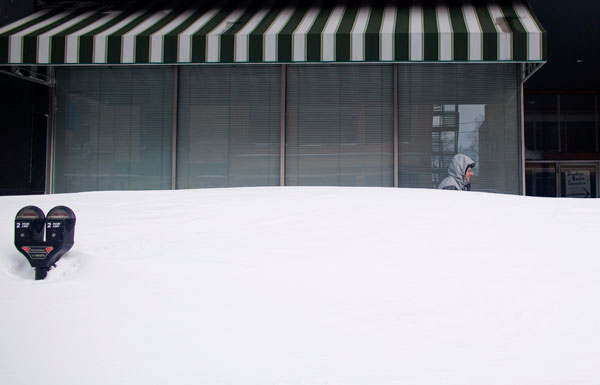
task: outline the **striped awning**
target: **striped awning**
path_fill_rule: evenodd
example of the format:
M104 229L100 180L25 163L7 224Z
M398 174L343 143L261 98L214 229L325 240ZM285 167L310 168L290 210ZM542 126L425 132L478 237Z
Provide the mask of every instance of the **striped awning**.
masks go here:
M382 62L440 62L451 61L470 62L489 61L542 62L546 60L546 33L525 1L427 1L365 2L351 5L315 0L297 0L295 6L284 0L248 0L242 5L234 0L229 0L229 5L216 2L180 3L165 9L164 2L140 8L134 6L115 8L44 9L0 29L0 65L15 64L30 65L90 64L205 63Z

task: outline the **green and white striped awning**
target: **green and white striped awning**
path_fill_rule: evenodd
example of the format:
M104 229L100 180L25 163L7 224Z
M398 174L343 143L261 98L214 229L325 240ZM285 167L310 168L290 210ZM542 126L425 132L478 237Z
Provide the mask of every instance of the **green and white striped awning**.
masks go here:
M284 0L248 0L242 5L230 0L228 4L199 2L195 4L183 3L167 8L160 4L139 8L110 9L106 8L44 9L0 29L0 65L25 64L51 65L68 64L223 63L366 62L440 62L451 61L470 62L489 61L542 62L546 60L546 33L525 1L427 1L365 2L352 5L315 0L297 0L295 6Z

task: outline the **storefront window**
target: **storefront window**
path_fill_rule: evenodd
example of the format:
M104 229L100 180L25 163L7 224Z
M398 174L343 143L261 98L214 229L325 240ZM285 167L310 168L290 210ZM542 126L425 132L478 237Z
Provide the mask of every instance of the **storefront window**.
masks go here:
M593 93L581 94L530 94L525 96L525 141L528 152L527 157L532 160L544 158L544 153L552 152L571 153L587 153L598 152L600 148L600 137L598 125L598 95Z
M530 196L549 197L557 197L556 174L556 165L553 163L550 164L544 163L537 164L534 163L526 165L526 195Z
M288 67L286 137L286 185L367 186L393 186L393 74L391 65L305 65Z
M513 64L422 64L288 65L283 86L281 65L213 65L172 67L60 68L58 72L54 175L54 192L101 190L172 189L172 172L176 172L176 188L193 188L280 185L282 95L285 96L285 184L293 186L394 186L394 116L398 117L398 187L436 188L447 173L450 160L457 154L466 154L476 162L472 190L519 194L521 179L518 117L517 66ZM176 154L171 153L174 139L176 143ZM399 81L394 85L394 71ZM394 105L396 87L398 104Z
M527 150L540 153L547 152L555 152L559 151L559 143L558 124L559 120L558 109L558 97L554 94L531 94L525 96L525 101L524 105L525 111L525 143Z
M177 154L177 188L229 187L250 186L270 186L279 185L280 139L281 70L279 66L196 66L181 68L179 74L179 100Z
M173 68L151 68L147 67L123 68L58 68L57 73L57 93L54 152L54 193L99 190L122 190L167 189L171 188L171 170L173 103Z
M476 162L472 184L474 190L507 193L519 193L519 143L517 111L517 92L516 69L514 65L468 64L430 64L426 65L399 65L398 87L399 135L399 187L412 187L435 188L448 174L447 169L453 156L459 153L466 154Z
M598 137L596 117L596 100L597 96L593 94L568 94L566 95L560 95L561 148L561 152L594 152L598 151Z

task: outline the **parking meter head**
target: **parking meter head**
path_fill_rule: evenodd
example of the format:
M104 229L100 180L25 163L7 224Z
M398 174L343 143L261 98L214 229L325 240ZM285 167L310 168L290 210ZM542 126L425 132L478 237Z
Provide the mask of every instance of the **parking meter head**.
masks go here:
M35 206L27 206L18 211L15 220L15 244L19 249L20 246L30 242L43 242L45 218L44 212L39 208Z
M58 245L63 244L66 249L64 252L68 251L74 243L74 230L76 218L74 212L69 208L65 206L58 206L51 209L46 217L46 242Z

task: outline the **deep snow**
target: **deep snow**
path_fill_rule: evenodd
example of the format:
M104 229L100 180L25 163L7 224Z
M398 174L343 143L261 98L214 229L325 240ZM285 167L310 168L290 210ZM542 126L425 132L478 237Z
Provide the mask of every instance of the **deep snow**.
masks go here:
M417 189L284 187L137 192L105 192L0 198L0 384L58 384L355 385L585 385L600 385L600 262L598 236L600 229L600 200L552 199ZM13 245L15 213L30 203L46 211L59 204L70 206L77 215L75 246L42 281L34 281L34 271Z

